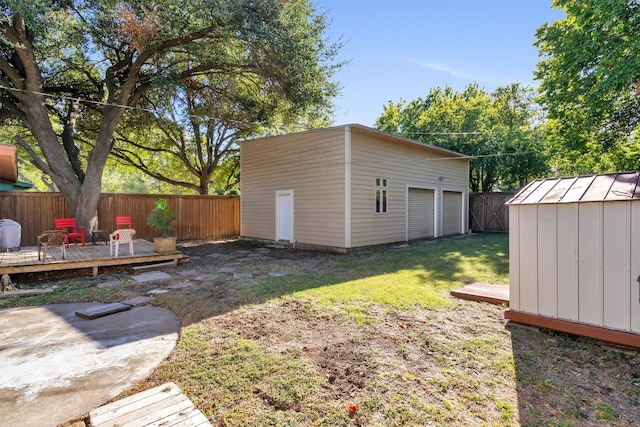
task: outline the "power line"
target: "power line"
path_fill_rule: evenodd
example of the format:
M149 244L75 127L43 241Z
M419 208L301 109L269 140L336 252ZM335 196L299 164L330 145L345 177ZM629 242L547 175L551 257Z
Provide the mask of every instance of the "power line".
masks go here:
M144 111L153 114L157 113L153 109L137 106L131 106L87 99L85 98L56 94L13 88L2 85L0 85L0 90L5 90L11 92L17 92L33 94L51 98L56 98L103 106L107 106L131 110ZM407 133L407 135L456 136L460 135L469 136L500 134L499 132L479 131L471 131L467 132L419 132ZM501 153L478 155L464 155L466 159L477 159L482 158L512 156L527 154L540 154L540 152L532 151L512 153ZM246 122L235 120L227 120L235 123L252 125L269 126L273 128L278 128L263 122ZM441 157L437 158L427 159L432 161L447 160L461 160L461 157ZM211 117L187 114L188 117L203 119L211 119ZM326 129L311 129L314 130L325 130L342 132L343 130L337 127ZM380 130L372 129L371 132L380 132ZM393 134L402 137L406 137L405 135ZM369 163L383 163L383 161ZM309 131L309 129L303 129L303 131ZM222 119L214 118L217 120L222 121Z

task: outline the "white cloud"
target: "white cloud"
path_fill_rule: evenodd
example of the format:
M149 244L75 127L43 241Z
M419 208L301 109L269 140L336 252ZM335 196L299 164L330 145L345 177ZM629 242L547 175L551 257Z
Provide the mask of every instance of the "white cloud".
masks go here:
M414 60L409 60L410 63L417 66L446 74L453 77L470 81L475 81L479 83L494 85L503 85L518 81L522 81L517 79L513 80L506 79L505 76L494 75L490 76L485 74L478 74L462 71L446 64L430 62L422 62Z

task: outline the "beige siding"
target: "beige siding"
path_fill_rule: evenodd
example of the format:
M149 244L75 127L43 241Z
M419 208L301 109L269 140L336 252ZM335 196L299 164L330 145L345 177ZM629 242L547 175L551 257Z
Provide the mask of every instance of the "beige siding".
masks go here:
M538 299L538 313L550 317L557 317L557 270L556 266L557 248L557 242L556 235L557 231L556 212L556 205L538 205L537 210L537 233L538 248L537 261Z
M508 206L509 212L509 280L510 296L509 307L513 310L520 311L520 262L521 258L520 251L520 231L519 206Z
M241 147L241 201L241 236L273 240L276 236L275 211L275 192L279 190L294 190L294 239L299 243L336 247L344 247L345 235L344 181L345 163L345 133L334 129L330 129L242 142Z
M637 282L640 270L640 203L625 201L554 204L509 205L511 226L510 237L510 307L514 310L619 330L640 332L640 286Z
M630 296L630 331L640 333L640 283L637 282L640 278L640 203L631 203L630 226L630 248L631 276L629 282L631 287Z
M603 306L603 324L609 327L628 331L630 327L630 304L631 298L630 264L630 247L629 232L630 228L629 215L630 204L623 202L603 203L603 223L604 227L603 234L603 275L604 279Z
M538 256L537 205L521 205L518 210L520 229L519 252L520 252L519 291L519 310L528 313L538 313L538 280L537 275L538 271L537 254Z
M415 144L410 144L381 136L372 132L352 132L351 192L352 196L351 228L352 232L352 247L363 246L403 241L407 239L407 200L408 188L434 188L436 193L436 203L441 203L442 188L456 189L467 194L468 184L468 160L452 158L443 153ZM385 214L375 214L375 177L388 178L389 212ZM436 212L441 212L441 206L436 206ZM441 230L437 230L437 235L442 235Z
M578 228L579 252L579 318L581 322L599 326L603 324L603 277L602 270L603 230L602 203L580 203L579 208L579 224Z
M547 268L553 268L557 270L558 317L565 320L578 321L579 317L578 301L579 303L578 270L578 204L562 204L557 206L557 264L551 260L548 260Z

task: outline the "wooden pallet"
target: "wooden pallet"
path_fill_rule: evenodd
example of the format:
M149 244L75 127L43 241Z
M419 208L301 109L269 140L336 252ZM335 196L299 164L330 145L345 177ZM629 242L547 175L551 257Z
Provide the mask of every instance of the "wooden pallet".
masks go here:
M89 412L91 427L135 427L152 426L175 427L212 427L211 423L207 419L180 390L173 381L139 393L95 409Z
M480 283L473 283L462 287L451 290L450 294L455 297L477 301L481 301L488 302L493 304L509 306L510 292L509 285L503 285Z

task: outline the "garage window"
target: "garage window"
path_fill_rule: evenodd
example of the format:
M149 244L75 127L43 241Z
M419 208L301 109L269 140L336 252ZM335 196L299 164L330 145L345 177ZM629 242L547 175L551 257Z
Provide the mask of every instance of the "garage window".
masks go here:
M375 183L375 205L376 213L388 213L388 197L387 178L376 178Z

